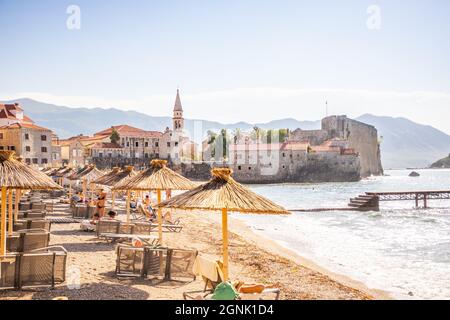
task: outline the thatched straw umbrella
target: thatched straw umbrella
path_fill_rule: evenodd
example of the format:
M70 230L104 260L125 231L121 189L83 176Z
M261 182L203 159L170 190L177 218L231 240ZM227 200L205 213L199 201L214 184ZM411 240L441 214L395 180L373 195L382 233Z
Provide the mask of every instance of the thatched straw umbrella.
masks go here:
M7 196L7 191L9 191L9 222L10 234L12 231L12 223L13 219L12 204L12 196L13 190L46 189L60 189L62 188L44 173L38 170L26 165L14 158L14 152L10 151L0 151L0 175L1 197L2 195L1 204L0 243L0 258L6 254L6 218Z
M210 181L191 190L170 199L160 204L158 208L170 208L188 210L197 210L222 211L223 258L224 280L228 280L228 211L233 212L264 214L290 214L284 208L257 194L235 181L231 176L232 170L228 168L215 168L211 170L212 178Z
M75 173L69 176L68 179L73 180L82 180L83 199L86 199L86 194L88 185L88 183L92 193L92 181L102 176L103 172L99 170L94 166L96 165L87 165L82 169Z
M94 183L105 186L112 187L121 182L132 177L136 176L138 174L134 170L134 166L127 166L122 171L119 167L115 167L108 173L94 180ZM115 191L111 189L112 197L112 205L111 209L113 210L115 206Z
M167 161L163 160L152 160L150 168L141 172L135 176L118 183L113 188L113 190L121 191L126 189L127 193L127 221L129 224L130 218L130 210L129 205L130 193L132 190L139 191L144 191L157 190L157 203L161 203L161 190L189 190L197 186L196 184L167 167ZM158 208L158 227L160 244L162 242L162 217L161 210Z

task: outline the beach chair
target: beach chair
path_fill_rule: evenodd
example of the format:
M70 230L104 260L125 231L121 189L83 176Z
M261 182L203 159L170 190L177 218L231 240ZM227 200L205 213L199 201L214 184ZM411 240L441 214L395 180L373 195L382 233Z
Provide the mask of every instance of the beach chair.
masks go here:
M50 232L51 226L51 221L47 220L39 219L28 219L26 220L18 220L14 222L14 231L19 231L27 229L42 229L47 231Z
M105 234L118 234L120 230L120 228L121 222L117 220L108 220L100 219L97 223L96 230L96 234L98 238L102 238L104 233Z
M156 243L154 245L137 248L132 246L122 245L117 246L116 275L120 277L145 277L162 278L168 281L183 281L187 280L192 281L195 277L192 268L198 252L195 250L173 249L161 247Z
M24 229L26 230L21 230L17 233L20 235L19 246L16 252L28 252L39 249L43 248L48 247L50 240L50 234L47 230L43 229Z
M66 268L67 252L63 247L55 246L43 248L26 253L12 253L2 258L0 269L0 288L5 289L21 289L27 287L49 287L54 288L56 284L65 282Z
M116 248L116 253L117 257L116 262L116 268L115 272L118 277L144 277L145 273L144 266L144 248L139 248L126 245L118 245Z
M198 254L193 267L193 271L196 276L201 276L205 284L204 290L185 292L183 294L184 300L191 300L206 299L211 296L218 285L223 282L223 272L222 270L223 266L221 262L212 260ZM269 300L278 300L280 295L280 290L277 288L268 288L259 293L240 293L240 299L245 300L253 300L257 299L262 300L266 300L263 298L269 296Z

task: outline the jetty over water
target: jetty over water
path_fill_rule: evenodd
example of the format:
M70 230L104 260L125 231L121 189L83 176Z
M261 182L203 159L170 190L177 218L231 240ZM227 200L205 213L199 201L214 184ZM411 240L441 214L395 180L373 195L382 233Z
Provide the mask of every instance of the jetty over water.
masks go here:
M367 192L354 198L351 198L348 207L322 208L292 209L288 211L297 212L314 212L337 211L379 211L379 203L382 201L414 201L417 209L419 206L420 202L423 202L423 208L428 208L428 200L450 200L450 190L440 191L416 191L372 192Z
M439 191L435 190L433 191L417 191L373 192L367 192L364 194L350 200L349 207L363 211L374 210L379 210L379 201L414 201L417 209L420 202L423 202L423 207L428 209L428 200L435 200L450 199L450 190Z

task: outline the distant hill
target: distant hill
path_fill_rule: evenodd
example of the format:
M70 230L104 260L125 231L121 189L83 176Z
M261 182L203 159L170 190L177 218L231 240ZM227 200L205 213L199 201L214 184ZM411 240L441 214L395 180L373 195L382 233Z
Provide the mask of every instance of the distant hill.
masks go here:
M167 127L172 127L171 107L167 108L170 116L164 117L151 116L141 113L133 111L125 111L114 108L103 109L101 108L72 108L39 102L34 100L25 98L6 102L5 103L17 102L22 106L28 116L41 125L50 128L61 138L66 138L83 133L89 135L114 125L127 124L143 129L163 131ZM320 127L320 121L298 121L294 119L285 119L264 123L251 124L246 122L241 122L230 124L225 124L212 121L193 119L185 119L185 127L190 132L196 132L194 129L200 128L203 135L209 130L219 130L224 128L230 130L238 129L245 130L249 130L256 126L266 129L277 128L294 128L311 129Z
M373 125L378 129L379 135L384 137L381 144L382 160L384 168L428 167L437 159L445 157L450 151L450 136L430 126L418 124L404 118L383 117L366 114L356 119L356 120ZM156 117L133 111L124 111L113 108L106 109L98 108L71 108L44 103L28 99L19 99L14 101L20 103L27 115L41 125L50 128L61 138L65 138L83 133L89 135L114 125L127 124L144 129L162 131L167 127L172 127L171 115L166 117ZM307 130L320 128L320 121L299 121L295 119L289 118L271 121L267 123L259 123L253 124L245 122L230 124L204 120L185 119L185 127L190 132L200 132L202 137L193 137L198 143L208 130L219 130L223 128L231 130L238 128L242 130L249 130L255 126L266 129L288 128L293 130L297 128ZM169 107L167 113L171 112Z
M357 118L357 120L374 126L377 128L379 136L382 136L381 151L383 165L385 169L394 168L415 168L428 167L437 159L445 157L450 151L450 136L430 126L416 123L404 118L396 118L366 114Z
M437 161L431 165L431 168L450 168L450 153L447 157Z

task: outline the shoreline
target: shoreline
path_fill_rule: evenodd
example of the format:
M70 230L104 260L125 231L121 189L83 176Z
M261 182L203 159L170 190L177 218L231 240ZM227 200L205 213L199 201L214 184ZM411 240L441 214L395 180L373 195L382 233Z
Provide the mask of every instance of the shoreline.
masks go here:
M264 248L262 248L272 254L278 255L300 265L327 276L331 279L344 285L360 291L372 297L377 300L396 300L389 292L383 290L370 288L366 286L363 282L353 279L346 275L334 272L321 266L313 261L302 256L295 251L282 245L275 240L263 235L256 233L249 225L235 217L229 217L229 230L243 237L248 241L261 248L260 244L264 242Z

